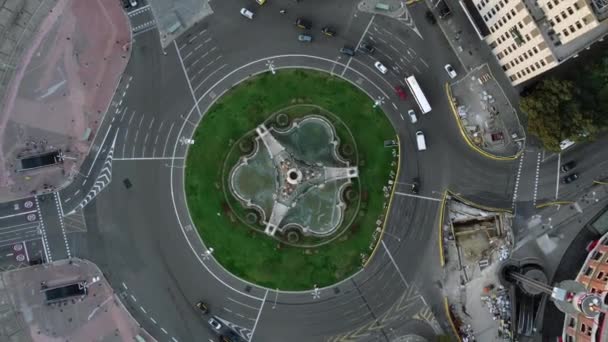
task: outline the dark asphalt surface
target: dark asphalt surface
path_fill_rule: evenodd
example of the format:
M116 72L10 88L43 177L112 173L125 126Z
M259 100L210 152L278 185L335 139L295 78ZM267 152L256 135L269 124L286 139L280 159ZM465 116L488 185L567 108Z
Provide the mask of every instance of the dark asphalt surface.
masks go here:
M440 30L424 21L424 6L411 6L411 13L422 40L406 22L358 12L354 1L324 2L275 0L259 8L253 1L212 2L214 14L192 28L162 53L156 29L137 34L127 70L103 124L108 134L97 135L93 150L72 184L60 192L58 208L52 195L40 206L53 251L70 248L71 255L91 260L99 266L137 320L159 340L189 341L215 338L204 319L192 306L201 299L210 304L211 313L254 341L315 341L340 340L385 341L413 332L432 337L438 324L447 331L440 288L435 285L440 273L437 248L437 215L442 191L448 189L480 204L505 208L531 205L532 200L550 197L552 156L539 164L537 151L526 152L519 179L520 161L498 162L478 155L465 144L450 111L443 86L448 79L443 64L459 65ZM398 187L383 240L368 267L350 279L318 292L288 293L260 288L236 279L204 255L205 248L190 224L182 187L183 158L187 149L178 140L190 137L200 117L221 94L251 75L269 70L268 63L278 69L302 67L322 70L344 77L373 97L384 96L382 107L401 138L402 164ZM422 116L411 97L404 101L398 99L392 88L414 73L434 110ZM375 56L359 55L350 60L337 52L345 44L354 46L361 40L373 43L377 49ZM313 20L313 44L300 44L296 38L301 31L292 24L299 15ZM426 135L428 151L416 152L413 132L421 129ZM568 150L562 160L578 153L591 154L601 151L595 144ZM411 196L407 183L417 176L421 181L420 196ZM339 33L334 39L322 36L319 28L330 23ZM586 179L594 176L596 162L580 163ZM415 107L420 121L414 125L400 117ZM392 70L383 77L373 67L374 60L380 60ZM257 14L252 22L237 12L245 5ZM538 164L547 169L539 183L534 181ZM514 204L513 193L519 180L520 197ZM577 190L568 186L559 192L567 196ZM67 215L63 223L53 216L62 211ZM279 14L280 7L289 10L286 15ZM132 185L128 190L123 183L126 178ZM66 248L62 228L68 233Z

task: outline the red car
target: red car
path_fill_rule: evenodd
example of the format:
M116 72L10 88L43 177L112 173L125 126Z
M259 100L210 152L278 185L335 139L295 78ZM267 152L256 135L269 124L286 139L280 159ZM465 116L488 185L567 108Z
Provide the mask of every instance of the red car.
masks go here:
M405 90L400 86L398 85L399 86L395 86L395 89L394 87L396 93L399 97L401 100L405 100L407 97Z

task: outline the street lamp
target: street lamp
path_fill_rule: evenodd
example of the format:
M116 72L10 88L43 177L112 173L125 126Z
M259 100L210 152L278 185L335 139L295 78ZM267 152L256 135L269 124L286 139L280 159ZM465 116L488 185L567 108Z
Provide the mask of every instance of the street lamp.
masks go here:
M274 61L272 60L268 60L266 64L266 65L269 69L273 75L276 74L275 68L274 65Z
M379 106L384 104L384 98L381 96L379 96L374 102L373 108L375 108Z

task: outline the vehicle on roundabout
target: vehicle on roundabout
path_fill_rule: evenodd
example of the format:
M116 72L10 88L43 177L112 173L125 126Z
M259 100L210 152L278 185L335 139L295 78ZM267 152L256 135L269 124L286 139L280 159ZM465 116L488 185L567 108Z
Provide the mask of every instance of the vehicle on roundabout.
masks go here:
M334 35L335 37L336 32L335 30L328 26L322 28L321 32L327 36L333 37Z
M301 42L312 42L312 36L308 34L301 34L298 36L298 40Z
M211 327L214 332L219 333L222 329L223 325L214 317L210 317L208 321L209 326Z
M195 304L195 307L199 310L204 314L207 314L209 312L208 305L202 301L200 301Z
M360 44L358 49L363 52L367 54L371 55L375 52L375 48L370 44L366 42L364 42Z
M413 124L417 122L417 117L415 111L413 109L409 109L408 111L408 115L410 118L411 123Z
M426 144L425 137L422 131L420 131L420 130L416 132L416 137L417 147L419 151L424 151L427 149Z
M254 13L246 8L242 8L240 11L241 15L242 15L247 18L251 20L253 19L254 15Z
M398 96L401 100L405 100L407 97L407 95L405 91L402 86L398 85L397 84L394 88L395 91Z
M383 74L386 74L388 71L387 67L383 65L380 61L376 61L374 64L374 65L378 71L379 71Z
M573 182L579 178L579 177L578 173L573 173L564 177L563 177L562 181L564 184L568 184Z
M453 79L457 77L457 74L453 67L449 64L446 64L444 67L444 68L448 74L451 79Z
M355 50L350 46L346 46L346 45L340 49L340 53L351 57L355 56Z
M295 24L299 28L308 30L312 28L312 24L311 21L308 20L300 17L301 18L297 18Z

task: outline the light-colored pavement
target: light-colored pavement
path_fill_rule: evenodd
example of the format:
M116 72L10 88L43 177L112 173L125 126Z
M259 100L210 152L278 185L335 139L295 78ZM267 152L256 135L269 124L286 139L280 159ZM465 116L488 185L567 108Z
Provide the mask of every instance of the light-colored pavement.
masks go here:
M4 313L0 319L0 341L24 341L41 342L61 340L78 341L91 341L93 335L97 341L134 341L138 335L146 341L155 341L130 315L105 279L97 266L85 260L75 259L71 261L63 261L6 272L0 274L0 310ZM86 280L87 294L83 297L74 297L47 305L45 294L41 291L43 282L50 287L70 284Z
M153 12L156 20L160 34L162 46L165 48L174 41L177 37L195 24L213 13L213 11L208 0L149 0ZM258 6L252 0L251 6ZM235 12L234 15L236 19L239 14Z
M12 54L20 59L14 59L13 71L5 89L0 118L0 133L2 147L0 151L0 199L4 201L22 197L43 188L48 191L65 185L81 164L83 159L89 152L91 143L102 121L118 82L126 66L130 51L130 32L127 18L119 2L59 0L51 8L37 7L31 11L45 11L46 16L30 22L36 32L20 42L25 45ZM53 151L62 151L63 159L58 165L29 171L21 171L20 158L37 155ZM29 34L29 29L22 36Z

